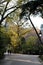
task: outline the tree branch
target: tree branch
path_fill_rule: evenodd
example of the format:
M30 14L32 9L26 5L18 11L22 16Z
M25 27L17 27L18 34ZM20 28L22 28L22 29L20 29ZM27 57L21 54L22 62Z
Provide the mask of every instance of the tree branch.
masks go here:
M0 1L0 4L4 3L6 1L2 1L1 3Z
M4 11L2 15L2 19L6 11L7 7L7 6L9 2L8 1L5 7Z
M12 7L5 10L7 11L16 7L17 6L14 6Z
M19 6L17 7L15 7L17 8L7 14L4 18L3 16L3 21L6 17L7 18L8 15L15 11L19 8L21 7Z

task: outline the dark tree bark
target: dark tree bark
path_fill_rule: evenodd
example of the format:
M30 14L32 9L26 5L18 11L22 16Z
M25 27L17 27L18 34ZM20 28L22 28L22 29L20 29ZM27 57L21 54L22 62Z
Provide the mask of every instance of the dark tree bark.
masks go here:
M30 23L32 24L32 25L36 33L41 44L43 44L41 38L38 33L30 17L30 13L29 16Z

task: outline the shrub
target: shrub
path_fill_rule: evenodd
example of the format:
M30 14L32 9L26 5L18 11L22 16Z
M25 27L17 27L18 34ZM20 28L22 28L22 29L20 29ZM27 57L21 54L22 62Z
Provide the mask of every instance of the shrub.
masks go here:
M38 54L39 53L38 44L37 42L38 38L34 36L30 36L27 41L26 46L27 44L27 49L29 54Z
M7 44L11 43L10 42L10 39L6 32L5 33L5 29L3 28L1 28L0 31L0 57L1 59L4 55L5 50L6 52L6 48Z
M43 55L39 55L39 57L42 61L43 59Z

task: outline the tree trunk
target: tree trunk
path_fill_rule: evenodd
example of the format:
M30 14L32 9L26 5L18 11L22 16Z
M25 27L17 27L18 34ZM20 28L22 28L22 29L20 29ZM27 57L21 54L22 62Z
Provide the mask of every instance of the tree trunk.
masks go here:
M1 25L1 20L0 22L0 27Z
M34 25L31 20L30 15L29 17L30 23L31 23L36 33L41 44L43 44L41 39Z

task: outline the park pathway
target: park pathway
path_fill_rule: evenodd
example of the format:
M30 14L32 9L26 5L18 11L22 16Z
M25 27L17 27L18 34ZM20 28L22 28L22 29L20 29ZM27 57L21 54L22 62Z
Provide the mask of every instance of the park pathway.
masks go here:
M43 65L42 61L41 63L40 60L40 58L39 60L38 55L27 55L19 54L15 54L7 55L7 53L4 59L0 61L0 65Z

